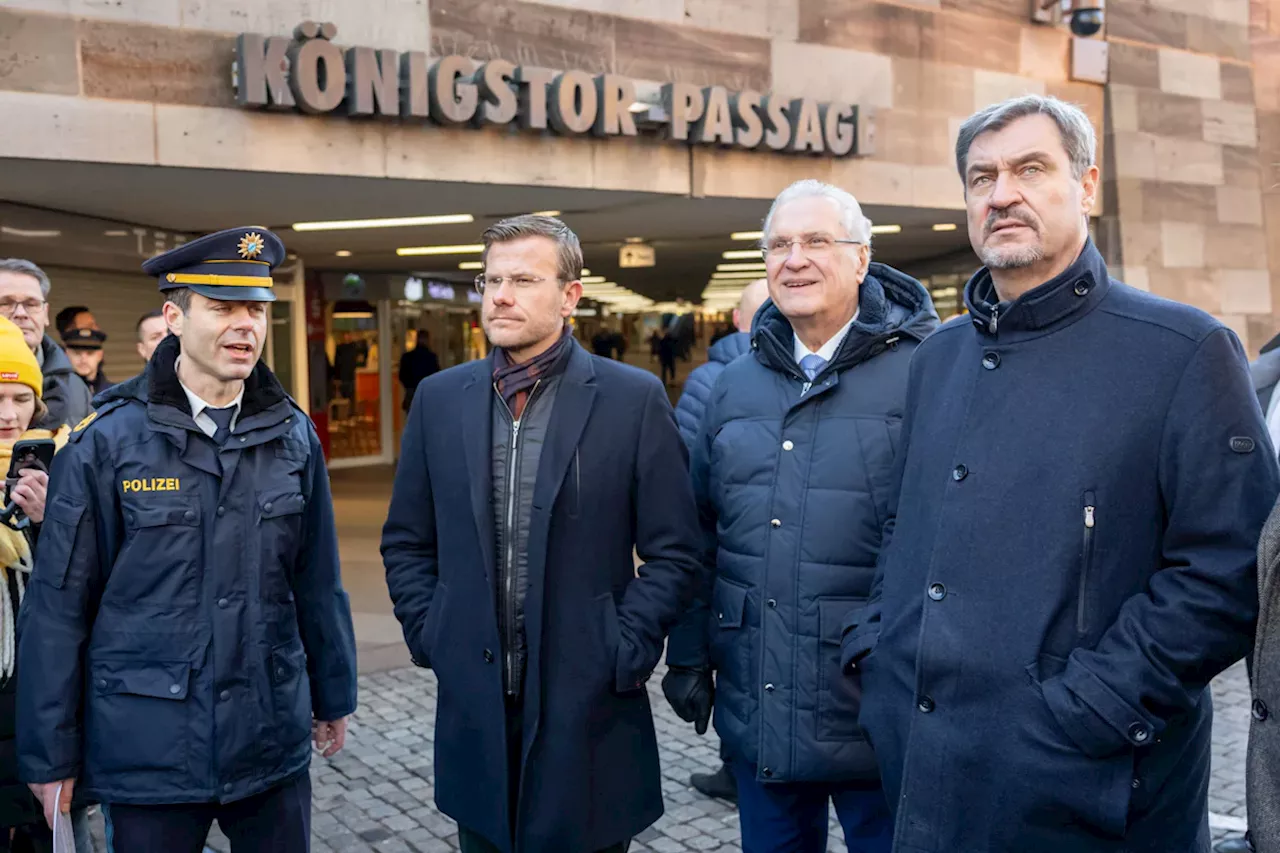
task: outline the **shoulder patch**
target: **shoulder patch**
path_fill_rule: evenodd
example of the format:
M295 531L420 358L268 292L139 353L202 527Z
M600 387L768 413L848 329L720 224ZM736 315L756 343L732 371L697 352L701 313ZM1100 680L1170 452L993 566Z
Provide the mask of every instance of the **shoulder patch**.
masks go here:
M92 424L102 417L126 404L127 400L117 399L105 404L92 412L73 428L68 438L68 442L78 442Z

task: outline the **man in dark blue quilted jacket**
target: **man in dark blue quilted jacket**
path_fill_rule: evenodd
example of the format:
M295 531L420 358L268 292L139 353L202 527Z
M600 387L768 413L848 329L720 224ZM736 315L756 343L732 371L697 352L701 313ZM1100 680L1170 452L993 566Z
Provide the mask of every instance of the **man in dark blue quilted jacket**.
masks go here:
M691 469L707 541L705 564L711 571L698 605L670 639L664 691L680 717L705 728L714 688L715 723L737 781L743 853L819 853L826 850L829 802L834 801L850 853L881 853L890 849L892 825L874 754L858 728L859 695L856 680L840 671L841 624L868 598L893 485L893 459L901 423L911 351L938 323L928 294L921 284L894 269L870 262L870 224L848 192L814 181L801 181L779 195L765 222L763 243L770 299L756 315L751 334L752 356L729 363L716 383L691 454Z

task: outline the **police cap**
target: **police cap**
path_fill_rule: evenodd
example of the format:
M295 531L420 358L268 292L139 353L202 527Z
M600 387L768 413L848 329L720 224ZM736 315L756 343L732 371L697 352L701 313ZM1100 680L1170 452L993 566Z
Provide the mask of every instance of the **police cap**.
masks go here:
M69 328L61 332L64 347L72 349L99 350L103 348L103 344L107 338L106 333L100 330L91 328Z
M161 292L182 288L187 288L208 298L223 301L274 301L272 270L285 259L285 246L277 236L265 228L251 226L230 229L203 236L144 262L142 269L145 274L158 277Z

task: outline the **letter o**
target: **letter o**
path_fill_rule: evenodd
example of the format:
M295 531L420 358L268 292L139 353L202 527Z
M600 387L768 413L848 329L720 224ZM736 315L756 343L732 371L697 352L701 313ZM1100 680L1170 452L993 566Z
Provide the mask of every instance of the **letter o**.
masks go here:
M346 92L346 73L342 50L324 39L314 39L304 43L290 51L291 64L289 78L290 87L301 110L311 114L331 112L341 104Z

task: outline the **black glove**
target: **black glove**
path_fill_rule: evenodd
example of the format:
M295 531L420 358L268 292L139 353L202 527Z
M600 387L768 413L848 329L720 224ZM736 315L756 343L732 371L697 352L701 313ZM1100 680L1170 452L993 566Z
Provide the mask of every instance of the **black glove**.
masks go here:
M714 685L710 667L690 667L670 666L662 682L662 687L665 697L672 708L682 720L694 723L697 734L702 735L706 733L714 702Z

